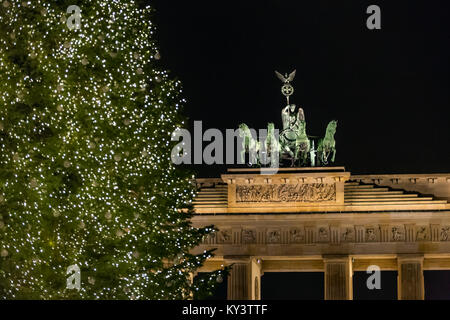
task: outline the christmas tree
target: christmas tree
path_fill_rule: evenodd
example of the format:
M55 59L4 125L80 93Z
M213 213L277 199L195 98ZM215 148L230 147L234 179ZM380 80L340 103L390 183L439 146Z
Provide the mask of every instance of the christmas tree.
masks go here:
M199 229L191 226L189 206L196 190L191 175L176 168L171 161L171 133L184 125L180 110L183 100L180 84L159 67L160 56L154 38L151 7L141 7L133 0L96 0L74 1L6 0L0 5L0 297L6 299L185 299L203 290L209 291L223 275L222 271L210 274L197 283L192 281L192 275L212 253L196 255L188 253L212 231L212 227ZM77 268L81 279L79 288L76 280L67 281L69 276L77 276Z

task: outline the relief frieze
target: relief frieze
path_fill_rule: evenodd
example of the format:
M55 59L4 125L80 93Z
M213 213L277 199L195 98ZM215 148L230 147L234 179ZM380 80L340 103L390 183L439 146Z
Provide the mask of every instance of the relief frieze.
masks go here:
M284 184L262 185L236 185L236 202L240 203L245 202L302 202L323 202L336 201L336 184L310 183L312 184Z

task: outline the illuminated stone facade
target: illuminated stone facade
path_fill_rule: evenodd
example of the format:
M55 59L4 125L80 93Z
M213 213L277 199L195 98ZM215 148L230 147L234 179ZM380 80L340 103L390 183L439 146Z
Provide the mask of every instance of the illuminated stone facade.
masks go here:
M352 271L365 271L369 265L377 265L383 270L398 270L398 299L424 299L423 270L450 270L450 174L386 175L352 175L341 167L329 168L301 168L281 169L276 175L264 175L257 169L231 169L219 179L198 179L200 191L195 202L196 214L193 219L194 226L215 225L220 231L207 238L197 250L216 248L215 257L207 262L200 271L208 271L216 269L223 265L234 264L228 283L228 299L260 299L261 277L265 272L324 271L325 299L352 299Z

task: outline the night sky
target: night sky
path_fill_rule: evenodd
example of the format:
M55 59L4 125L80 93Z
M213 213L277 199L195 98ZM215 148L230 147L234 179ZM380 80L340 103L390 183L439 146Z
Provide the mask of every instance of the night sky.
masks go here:
M277 128L281 128L281 110L285 105L285 99L280 93L281 82L274 76L274 69L284 73L297 69L297 75L293 83L296 90L290 101L304 108L307 124L307 133L316 136L324 134L327 123L333 119L338 119L336 165L341 165L354 174L385 173L430 173L449 172L450 148L449 109L450 1L337 1L261 0L193 1L149 0L156 10L157 36L161 48L162 66L170 71L172 76L182 81L187 102L184 111L192 126L194 120L203 120L203 129L218 128L224 133L226 128L235 128L243 122L256 129L266 128L268 122L274 122ZM366 274L355 275L355 299L396 299L396 274L386 272L386 291L373 293L364 291ZM305 289L315 285L309 275L306 287L303 274L295 275L266 275L261 287L267 299L281 285L285 290L292 281L299 281ZM427 299L448 298L450 272L446 272L444 277L438 272L428 271L426 275ZM372 3L381 7L382 30L368 30L366 26L367 8ZM201 176L217 176L227 169L223 166L204 166L189 166ZM290 298L304 298L297 285ZM219 298L227 292L223 290L215 296ZM315 287L320 288L321 274ZM324 293L316 292L319 300Z
M182 81L187 102L184 112L191 122L202 119L204 131L208 128L236 128L242 121L255 129L266 128L268 122L274 122L277 128L281 128L281 110L285 105L285 99L280 93L281 82L274 76L274 69L284 73L297 69L297 75L293 83L296 91L290 100L305 110L308 134L317 136L325 133L327 123L333 119L338 119L336 164L344 166L354 174L373 173L426 173L449 172L450 149L448 142L450 136L449 123L449 57L450 3L446 1L290 1L283 0L204 1L149 0L156 10L155 18L158 28L157 37L160 43L163 65L175 77ZM382 30L368 30L366 26L367 6L377 4L381 9ZM214 176L226 169L219 166L196 166L195 170L202 176Z

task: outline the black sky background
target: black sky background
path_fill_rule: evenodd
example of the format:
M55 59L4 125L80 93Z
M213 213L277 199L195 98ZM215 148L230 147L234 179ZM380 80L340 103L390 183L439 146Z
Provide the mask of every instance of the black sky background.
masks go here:
M449 144L449 45L450 3L446 1L291 1L285 0L203 1L148 0L156 10L157 36L161 49L163 66L183 82L185 96L188 101L184 111L191 121L202 120L204 128L236 128L241 121L256 129L265 128L268 122L275 122L277 128L281 127L281 109L286 103L280 92L281 82L274 76L274 69L283 73L298 69L293 85L296 91L290 100L305 109L308 135L323 135L328 121L338 119L336 165L343 165L353 173L422 173L449 172L450 149ZM366 29L367 8L371 3L381 7L382 30L370 30ZM197 166L200 176L214 176L225 169L218 166Z

